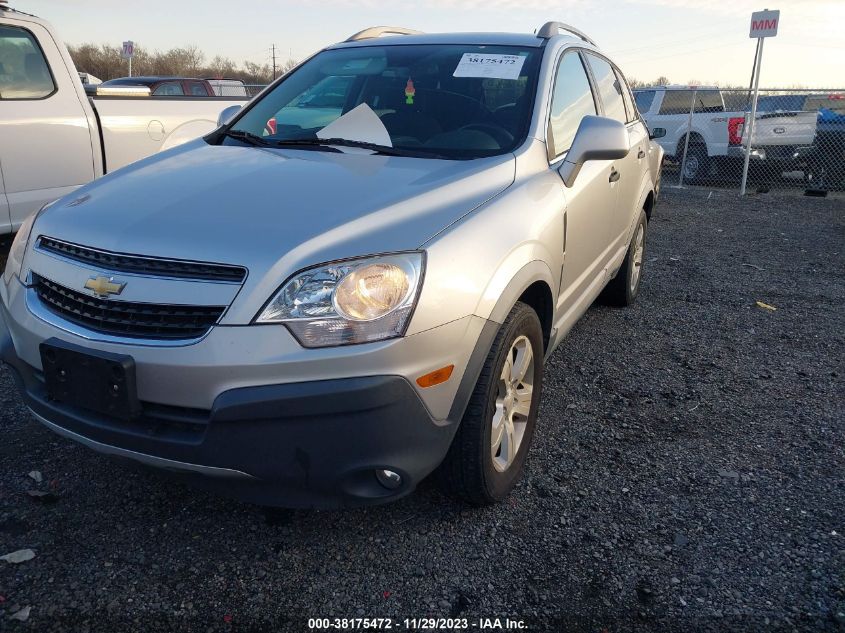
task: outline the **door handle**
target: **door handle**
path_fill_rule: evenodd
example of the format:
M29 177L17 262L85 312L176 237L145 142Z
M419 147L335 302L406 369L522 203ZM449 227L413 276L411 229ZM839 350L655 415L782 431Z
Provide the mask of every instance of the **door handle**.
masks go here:
M641 148L640 148L637 156L638 160L644 158L646 155L645 151Z
M620 178L620 172L618 171L614 168L613 167L609 177L609 182L612 183L617 182Z

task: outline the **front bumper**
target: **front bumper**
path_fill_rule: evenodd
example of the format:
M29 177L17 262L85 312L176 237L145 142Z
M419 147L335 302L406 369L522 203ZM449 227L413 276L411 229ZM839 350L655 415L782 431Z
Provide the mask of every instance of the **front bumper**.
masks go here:
M251 502L291 507L339 507L384 502L406 495L440 463L447 451L497 325L473 316L403 339L346 348L307 350L287 344L284 327L217 327L202 342L179 348L157 348L107 344L84 340L36 317L26 307L24 286L8 294L9 308L0 300L0 358L11 367L29 408L42 423L59 433L99 451L131 459L178 474L201 486ZM37 345L51 336L94 349L133 355L144 414L129 423L47 400ZM456 368L451 380L422 392L413 383L414 377L450 363ZM402 484L394 490L380 484L374 472L385 468L401 474Z

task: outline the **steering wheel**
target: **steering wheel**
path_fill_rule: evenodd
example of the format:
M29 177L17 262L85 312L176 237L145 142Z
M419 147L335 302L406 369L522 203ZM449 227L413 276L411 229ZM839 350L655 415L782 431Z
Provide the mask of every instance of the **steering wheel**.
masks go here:
M501 148L506 147L512 144L515 138L506 130L498 125L485 123L473 123L464 126L459 129L464 130L472 130L484 133L492 137Z

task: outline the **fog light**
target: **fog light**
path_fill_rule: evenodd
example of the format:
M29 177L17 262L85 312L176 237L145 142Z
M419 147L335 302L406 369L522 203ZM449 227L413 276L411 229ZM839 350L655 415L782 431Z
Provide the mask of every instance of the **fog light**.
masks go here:
M402 477L397 473L393 471L380 469L375 471L377 479L381 485L390 490L394 490L400 487L402 483Z

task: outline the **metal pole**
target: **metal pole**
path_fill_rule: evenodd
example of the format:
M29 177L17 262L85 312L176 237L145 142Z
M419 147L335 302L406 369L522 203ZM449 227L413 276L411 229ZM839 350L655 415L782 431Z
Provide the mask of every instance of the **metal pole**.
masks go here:
M748 173L752 148L751 147L756 116L758 100L761 63L763 52L764 38L759 38L759 48L756 63L750 119L743 129L743 136L744 138L746 130L748 134L743 169L740 195L743 197L746 193L747 177Z
M133 58L129 57L129 77L132 77L132 59Z
M688 150L690 134L691 132L693 117L697 92L697 87L693 91L690 109L688 117L687 127L680 173L679 176L679 183L676 188L683 188L683 182Z

